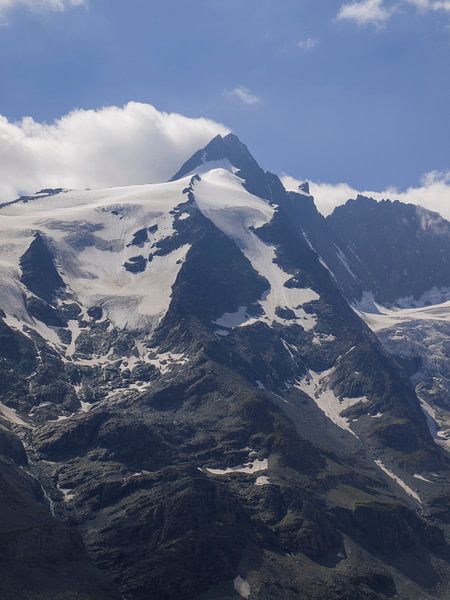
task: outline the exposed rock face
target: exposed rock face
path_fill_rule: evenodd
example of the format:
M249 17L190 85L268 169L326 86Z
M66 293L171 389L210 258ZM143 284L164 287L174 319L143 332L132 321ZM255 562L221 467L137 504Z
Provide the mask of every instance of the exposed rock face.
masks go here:
M65 287L64 282L55 267L54 258L43 238L41 234L37 232L28 249L20 259L20 265L22 272L21 281L27 289L46 302L50 302L55 299L56 294L58 290Z
M2 207L4 222L19 217L25 222L10 249L24 275L15 279L0 261L7 283L0 284L0 445L10 490L0 501L4 515L14 505L16 529L0 538L0 549L16 560L2 584L5 598L15 598L20 560L34 600L43 592L46 600L123 597L132 600L271 598L445 600L450 589L446 536L450 520L443 499L448 492L449 465L446 451L435 444L410 378L411 361L391 357L348 302L363 292L364 261L317 212L306 188L287 194L277 177L262 170L237 137L218 137L191 158L169 184L83 192L83 211L76 191L53 195L44 219L47 197ZM38 288L35 276L42 261L46 289ZM49 565L56 563L66 597ZM112 590L96 569L114 583ZM39 219L32 211L39 203Z
M450 287L450 270L448 260L450 256L450 223L437 214L417 206L387 200L380 202L360 196L355 200L350 200L343 206L337 208L327 220L340 239L346 244L357 258L352 260L352 253L348 254L350 263L357 265L355 269L363 289L372 292L376 300L382 304L392 304L401 299L413 303L431 291Z
M119 596L110 582L88 560L80 535L75 530L54 519L49 511L49 500L44 495L43 487L37 478L29 470L25 451L17 437L0 429L0 500L1 506L0 529L0 596L6 600L21 598L33 599L56 598L95 600L118 600Z

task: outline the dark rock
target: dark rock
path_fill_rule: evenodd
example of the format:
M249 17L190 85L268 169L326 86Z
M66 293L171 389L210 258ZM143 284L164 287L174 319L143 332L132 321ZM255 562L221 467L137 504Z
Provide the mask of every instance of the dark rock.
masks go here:
M24 285L33 293L47 303L51 303L55 298L58 291L65 288L65 284L58 272L55 266L53 255L41 234L37 232L28 249L20 260L20 266L22 271L21 280Z
M29 315L49 326L58 327L64 327L67 325L67 321L63 313L45 302L35 297L32 297L27 299L26 305Z
M356 200L350 200L343 206L337 207L327 221L340 238L353 249L364 268L359 274L364 290L370 290L374 293L375 299L382 303L391 303L400 298L411 296L417 300L425 293L434 288L448 288L450 284L450 270L447 265L450 254L450 223L437 214L415 205L386 200L379 202L359 195Z
M89 316L93 319L97 321L102 319L103 315L103 310L100 306L96 306L94 307L90 307L87 312Z
M369 503L356 506L352 511L339 509L333 511L337 517L340 525L346 533L358 539L362 544L371 546L383 554L396 554L422 544L431 549L436 550L446 544L445 539L441 530L434 526L425 523L407 507L393 504Z
M133 234L133 238L131 242L127 245L127 247L134 246L143 247L143 246L148 240L148 234L149 230L146 228L144 228L137 231Z
M27 464L27 454L19 438L11 432L0 427L0 456L10 460L19 465L23 465Z
M146 259L141 255L135 256L130 258L124 265L125 269L130 272L135 273L139 273L145 271L146 267Z

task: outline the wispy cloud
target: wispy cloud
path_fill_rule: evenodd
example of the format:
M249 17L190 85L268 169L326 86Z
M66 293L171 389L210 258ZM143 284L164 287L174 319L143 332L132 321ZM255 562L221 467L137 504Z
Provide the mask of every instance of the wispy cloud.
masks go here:
M308 51L313 49L319 44L319 40L317 38L311 37L307 37L307 38L299 40L296 44L298 48Z
M415 6L419 9L423 11L439 11L441 10L450 12L450 0L405 0L406 2Z
M310 189L318 209L325 216L332 213L335 207L344 204L348 199L355 198L359 193L379 201L383 199L399 200L403 202L418 205L441 214L446 219L450 220L450 171L432 171L423 176L420 185L403 190L399 190L394 187L381 191L358 190L346 183L331 184L320 182L310 182ZM296 190L301 181L289 176L285 175L281 179L288 190Z
M348 20L356 22L359 25L373 24L380 25L386 23L393 13L394 9L393 7L387 7L382 0L361 0L343 4L338 13L337 18L341 20Z
M251 92L247 87L243 86L238 86L233 89L226 92L226 94L237 99L242 103L248 105L255 105L261 102L261 98Z
M386 24L393 15L403 7L410 6L414 7L423 13L432 11L435 12L441 11L450 12L450 0L398 0L389 4L384 0L354 0L341 5L336 19L352 21L360 25L365 25L372 24L379 26Z
M0 15L4 16L9 11L13 9L22 7L34 11L50 10L57 11L62 11L69 7L82 6L87 5L87 0L0 0Z

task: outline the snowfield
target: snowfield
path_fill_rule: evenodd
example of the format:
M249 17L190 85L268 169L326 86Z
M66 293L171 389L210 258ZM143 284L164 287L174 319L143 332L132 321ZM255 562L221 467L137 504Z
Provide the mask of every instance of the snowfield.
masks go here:
M7 206L1 209L0 232L0 272L2 276L2 303L6 314L29 322L23 302L23 288L19 281L19 260L31 243L36 230L42 232L51 243L61 276L80 303L85 307L102 306L110 319L117 327L131 329L144 325L148 328L154 328L165 313L170 302L171 290L190 246L183 246L166 256L155 256L143 273L131 273L124 268L124 264L136 255L148 255L154 243L173 236L174 209L188 200L182 192L188 181L182 180L171 183L114 188L103 190L70 191ZM142 248L131 245L135 232L145 228L156 229Z
M270 284L270 289L260 300L262 315L259 319L270 323L291 321L277 316L277 308L289 308L295 315L295 319L307 330L313 329L317 318L303 309L303 305L320 297L312 290L285 287L291 276L276 264L276 248L262 241L254 231L272 220L276 209L267 202L247 192L241 179L234 174L235 169L221 162L201 166L204 173L199 181L191 182L191 177L168 183L123 187L100 190L66 191L46 196L41 194L25 202L16 202L0 208L0 268L2 303L9 324L22 330L24 324L41 335L57 349L62 346L56 331L27 314L24 298L32 296L20 281L20 259L29 247L36 232L42 233L54 255L57 268L66 285L69 295L86 310L95 306L100 306L111 323L119 329L152 333L169 308L174 283L190 249L190 243L178 245L171 251L152 255L156 244L169 241L175 236L174 219L187 220L190 216L182 206L188 202L186 188L192 183L194 206L235 242L254 267ZM252 324L255 320L247 315L246 307L241 307L236 314L226 314L217 320L217 326L227 329ZM72 340L66 349L66 357L73 357L80 328L76 319L69 322ZM141 260L143 272L130 272L124 265L134 265ZM143 231L143 240L136 241L136 235Z

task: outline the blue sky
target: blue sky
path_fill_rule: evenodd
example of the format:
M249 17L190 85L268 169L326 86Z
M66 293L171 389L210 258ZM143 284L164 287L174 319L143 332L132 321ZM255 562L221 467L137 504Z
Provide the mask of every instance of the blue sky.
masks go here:
M50 123L76 108L89 109L112 105L121 106L132 100L194 117L206 117L230 127L244 140L264 167L276 172L332 183L345 182L359 189L404 188L417 185L425 172L450 171L450 3L431 0L348 0L121 0L61 0L0 0L0 113L11 123L29 115L36 121Z

